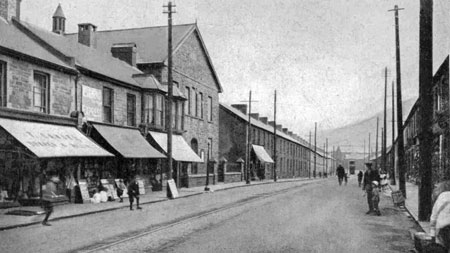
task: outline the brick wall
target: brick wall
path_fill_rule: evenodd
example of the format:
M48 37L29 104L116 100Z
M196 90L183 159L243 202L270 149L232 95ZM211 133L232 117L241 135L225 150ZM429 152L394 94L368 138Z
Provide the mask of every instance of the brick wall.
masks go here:
M49 76L50 84L50 114L65 116L69 116L70 112L75 111L75 104L74 100L75 92L74 77L51 69L2 55L0 55L0 60L7 63L7 107L10 108L30 111L34 111L35 109L33 105L33 91L34 79L33 74L36 70Z

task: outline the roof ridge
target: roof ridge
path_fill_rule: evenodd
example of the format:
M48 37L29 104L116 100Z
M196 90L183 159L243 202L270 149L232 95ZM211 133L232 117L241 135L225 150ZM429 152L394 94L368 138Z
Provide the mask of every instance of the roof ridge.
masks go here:
M124 28L105 30L97 30L96 33L109 32L127 31L130 30L141 30L145 29L156 28L167 27L167 25L162 25L158 26L150 26L142 27L128 28ZM187 24L183 24L173 25L173 27L186 26L194 26L197 24L193 23L185 23ZM78 34L78 32L73 32L75 33L67 33L64 35L71 35Z

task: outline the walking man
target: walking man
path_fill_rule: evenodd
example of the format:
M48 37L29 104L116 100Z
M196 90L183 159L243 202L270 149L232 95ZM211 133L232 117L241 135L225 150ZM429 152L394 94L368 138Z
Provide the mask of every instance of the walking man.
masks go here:
M142 209L139 205L139 194L140 196L139 190L139 186L137 181L136 178L133 178L128 186L128 191L130 206L130 210L133 210L133 202L134 198L136 199L137 209Z
M362 180L363 176L363 172L360 170L357 176L358 178L358 186L361 187Z
M366 192L369 209L365 214L369 214L375 211L374 209L373 202L373 193L372 182L375 181L379 184L380 182L380 176L378 171L374 168L372 168L372 163L365 163L367 169L364 173L363 178L363 191L365 191Z
M339 165L336 170L337 175L338 177L339 185L342 185L342 182L345 176L345 170L342 165Z
M50 216L53 212L53 201L56 196L57 198L56 191L56 184L59 183L59 178L55 176L54 176L46 183L45 188L42 193L42 201L43 209L45 210L46 214L46 215L43 221L42 220L42 225L48 226L52 226L48 222L48 220Z

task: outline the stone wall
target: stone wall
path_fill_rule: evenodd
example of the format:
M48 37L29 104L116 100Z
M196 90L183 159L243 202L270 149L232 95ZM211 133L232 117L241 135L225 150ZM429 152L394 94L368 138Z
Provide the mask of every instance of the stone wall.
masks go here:
M103 91L103 87L113 89L114 97L114 119L113 121L115 125L127 126L127 94L132 94L136 96L136 126L138 126L141 121L141 93L137 90L120 86L114 84L90 77L83 75L79 80L78 85L80 90L79 94L81 94L81 85L85 85Z
M50 91L50 114L65 116L69 116L70 112L75 111L75 103L74 99L75 95L75 91L74 76L73 76L44 67L2 55L0 55L0 60L6 62L7 74L7 107L10 108L31 111L36 111L36 109L33 105L33 92L34 78L33 76L35 71L49 75Z

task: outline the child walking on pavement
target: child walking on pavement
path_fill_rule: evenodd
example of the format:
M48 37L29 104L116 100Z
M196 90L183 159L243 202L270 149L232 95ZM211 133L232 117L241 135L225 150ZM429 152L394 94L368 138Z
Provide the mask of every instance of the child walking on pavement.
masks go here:
M373 211L374 211L376 215L381 216L381 214L379 210L379 205L380 199L379 192L380 194L379 184L377 181L373 181L372 184L372 201Z

